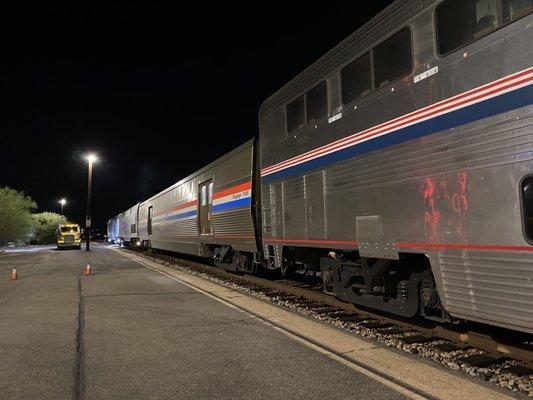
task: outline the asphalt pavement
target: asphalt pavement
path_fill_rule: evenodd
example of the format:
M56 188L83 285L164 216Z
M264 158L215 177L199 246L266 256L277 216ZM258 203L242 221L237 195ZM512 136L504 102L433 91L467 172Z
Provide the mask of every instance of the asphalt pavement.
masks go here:
M41 248L34 251L0 253L0 399L317 399L402 399L399 393L299 343L248 314L227 306L193 289L143 266L102 245L94 245L92 251ZM17 268L20 280L9 281L11 268ZM89 262L94 272L92 276L83 276L83 270Z

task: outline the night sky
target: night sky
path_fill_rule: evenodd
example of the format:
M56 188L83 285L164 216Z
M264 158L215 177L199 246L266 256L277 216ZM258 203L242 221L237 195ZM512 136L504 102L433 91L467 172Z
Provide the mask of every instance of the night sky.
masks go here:
M84 219L86 190L86 164L81 157L89 151L97 153L101 161L95 165L93 193L93 219L98 228L104 229L106 220L188 175L257 134L259 105L270 95L386 6L392 1L371 1L344 8L331 4L320 10L310 3L296 11L271 3L257 3L247 8L226 3L216 7L204 2L192 7L176 2L135 2L103 5L75 2L64 8L55 8L48 2L20 3L3 12L1 24L2 39L0 65L0 185L23 190L37 202L41 211L59 211L58 201L62 196L69 200L64 213L71 219L81 223Z

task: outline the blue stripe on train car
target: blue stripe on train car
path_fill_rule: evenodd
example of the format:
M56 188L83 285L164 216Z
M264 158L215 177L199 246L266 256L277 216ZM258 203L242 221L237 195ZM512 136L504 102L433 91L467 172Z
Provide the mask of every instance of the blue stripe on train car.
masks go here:
M353 157L388 147L414 139L470 123L533 104L533 84L519 89L481 102L419 123L390 133L385 135L335 152L282 170L262 177L262 183L268 183L308 172L312 170L319 169L344 161Z
M217 212L224 211L229 209L241 207L248 206L251 204L251 198L249 197L245 197L247 198L243 198L224 203L216 205L215 206L214 204L212 208L213 212Z

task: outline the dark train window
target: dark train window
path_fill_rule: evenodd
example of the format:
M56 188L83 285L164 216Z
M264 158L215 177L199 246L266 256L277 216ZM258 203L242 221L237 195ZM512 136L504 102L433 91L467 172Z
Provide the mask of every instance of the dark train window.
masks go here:
M343 104L346 104L371 92L372 87L371 82L371 71L370 52L361 57L345 67L341 71L342 97Z
M524 220L524 231L526 236L528 240L533 241L533 177L529 177L523 180L521 189L522 195L523 218Z
M529 14L533 11L533 0L503 0L503 24L508 24L517 20Z
M446 0L436 8L436 15L438 50L440 54L447 54L489 34L502 26L510 23L531 13L533 6L533 0Z
M305 118L304 99L303 95L286 106L287 130L288 134L299 128L305 125Z
M153 210L153 206L151 206L148 208L147 227L147 233L148 235L152 235L152 226Z
M327 116L327 110L328 106L327 101L327 83L324 81L306 93L306 101L307 121L309 122L314 120L318 120Z
M378 46L373 51L374 61L375 83L376 88L382 87L410 73L412 69L412 57L411 34L409 29L405 28Z

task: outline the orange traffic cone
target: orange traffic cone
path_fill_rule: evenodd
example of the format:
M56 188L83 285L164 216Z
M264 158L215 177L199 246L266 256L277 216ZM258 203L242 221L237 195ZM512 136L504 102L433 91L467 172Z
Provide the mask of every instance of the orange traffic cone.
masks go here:
M88 276L92 275L92 269L90 265L91 264L87 264L87 265L84 272L85 275Z
M14 268L13 267L11 274L10 280L13 281L17 280L18 278L17 270Z

